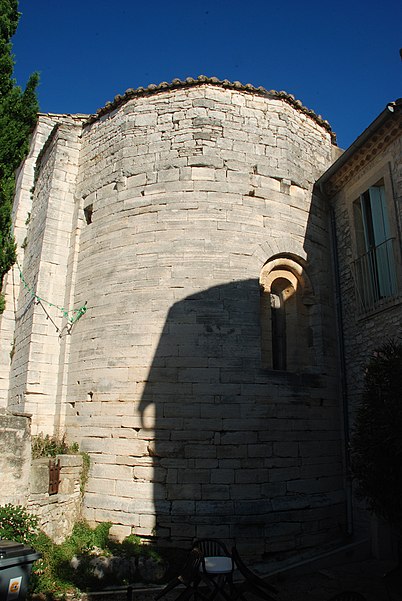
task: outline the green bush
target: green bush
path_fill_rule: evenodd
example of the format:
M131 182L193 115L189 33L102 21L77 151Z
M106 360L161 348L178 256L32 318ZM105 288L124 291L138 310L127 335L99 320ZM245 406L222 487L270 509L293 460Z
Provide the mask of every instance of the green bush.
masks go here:
M107 522L98 525L97 527L93 529L84 521L80 521L74 525L72 533L61 546L65 556L71 559L75 555L82 555L88 553L96 548L101 549L107 553L109 553L109 531L112 524Z
M75 454L79 453L79 445L75 442L71 444L66 443L65 434L60 438L56 436L52 436L46 435L45 437L42 433L32 438L32 458L34 459L42 457L54 457L61 454Z
M127 537L120 543L114 543L113 541L109 541L109 547L112 552L116 555L139 556L144 550L144 546L140 538L133 534ZM149 550L149 554L151 554L151 550Z
M19 506L15 506L9 503L0 507L0 539L4 539L22 543L25 544L31 544L36 538L39 531L38 526L38 519L33 515L26 511L25 507Z
M402 535L402 404L401 400L402 380L402 344L392 341L380 347L374 354L367 366L365 377L365 385L361 404L357 411L354 430L351 441L352 470L356 481L359 497L367 499L368 509L389 521Z
M34 562L30 580L30 594L40 594L44 595L49 599L62 596L72 588L71 584L64 580L59 571L60 560L58 548L48 536L41 530L33 542L34 549L41 554L41 558Z
M109 523L100 524L94 529L84 522L79 522L74 526L72 534L61 544L55 544L42 532L36 542L36 550L42 554L42 559L34 565L32 577L32 592L45 594L47 597L64 595L65 593L95 588L96 583L99 587L99 580L94 579L91 573L89 561L95 548L104 553L109 553L106 547L105 551L102 545L107 545L107 537L110 527ZM77 569L73 565L73 558L80 558L80 564Z

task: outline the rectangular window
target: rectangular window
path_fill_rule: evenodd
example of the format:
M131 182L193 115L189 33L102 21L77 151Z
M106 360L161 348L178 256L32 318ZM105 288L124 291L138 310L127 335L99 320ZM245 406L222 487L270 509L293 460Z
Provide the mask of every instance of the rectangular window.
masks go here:
M384 184L382 179L376 184L365 191L354 203L354 215L356 238L357 258L354 262L356 289L360 312L365 312L375 309L382 301L397 296L397 287L393 241L391 236L387 208Z

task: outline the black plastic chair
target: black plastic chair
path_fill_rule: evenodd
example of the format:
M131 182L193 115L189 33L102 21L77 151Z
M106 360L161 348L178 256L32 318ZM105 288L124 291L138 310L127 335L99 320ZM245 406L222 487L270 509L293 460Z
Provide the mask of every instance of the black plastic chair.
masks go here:
M193 540L193 549L199 549L202 555L201 562L201 582L207 586L209 590L207 597L209 601L213 601L217 597L222 597L228 601L232 601L233 583L233 578L234 564L232 556L224 542L218 539L208 538L199 538ZM230 560L230 566L229 571L220 572L210 571L206 563L206 558L210 558L225 557Z
M242 560L235 546L232 549L232 557L239 574L243 577L242 581L233 583L232 597L233 601L240 599L244 601L248 598L246 596L248 592L255 597L258 597L267 601L276 601L275 596L277 589L265 580L258 576L247 567Z
M224 542L218 539L210 538L197 538L193 540L192 548L199 548L204 557L210 556L214 557L218 557L222 556L231 557L231 554Z
M201 580L201 570L202 552L197 548L192 548L182 569L179 575L169 581L162 591L159 592L155 597L155 601L159 600L165 595L177 587L184 587L184 590L180 593L176 599L176 601L186 601L192 597L196 598L207 599L201 591L198 591L198 587Z

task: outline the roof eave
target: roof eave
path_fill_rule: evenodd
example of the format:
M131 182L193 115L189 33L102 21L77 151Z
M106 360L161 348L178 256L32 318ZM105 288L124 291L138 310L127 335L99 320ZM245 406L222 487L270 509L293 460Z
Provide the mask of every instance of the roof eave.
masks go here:
M400 98L395 101L388 103L386 107L378 116L339 157L316 182L316 186L322 191L325 185L337 171L344 166L355 153L366 144L369 139L385 124L394 117L395 112L400 112L402 109L402 98Z

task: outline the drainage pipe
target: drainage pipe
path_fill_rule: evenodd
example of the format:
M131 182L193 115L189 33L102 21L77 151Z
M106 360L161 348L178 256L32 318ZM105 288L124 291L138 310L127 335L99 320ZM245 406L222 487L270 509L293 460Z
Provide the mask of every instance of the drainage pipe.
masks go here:
M346 506L347 524L347 533L350 537L353 533L353 515L352 492L352 479L350 457L350 432L346 372L346 367L344 341L343 319L339 272L338 250L335 215L333 207L329 205L331 232L332 255L334 278L335 294L336 314L338 325L338 347L340 367L340 378L343 426L344 448L344 458Z

